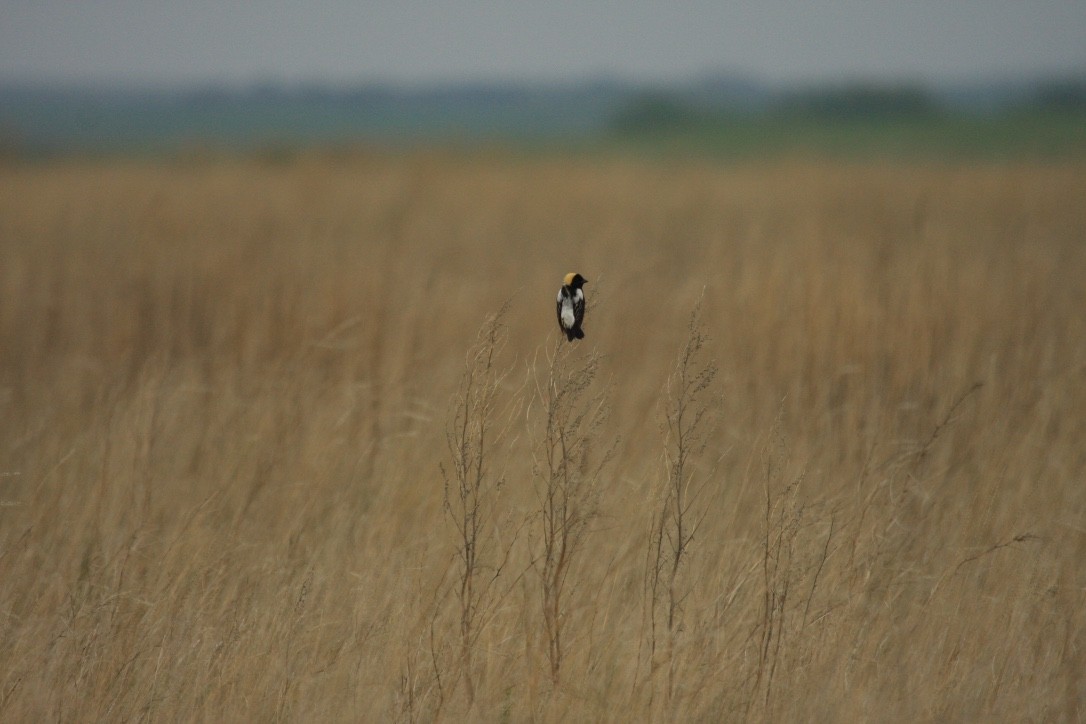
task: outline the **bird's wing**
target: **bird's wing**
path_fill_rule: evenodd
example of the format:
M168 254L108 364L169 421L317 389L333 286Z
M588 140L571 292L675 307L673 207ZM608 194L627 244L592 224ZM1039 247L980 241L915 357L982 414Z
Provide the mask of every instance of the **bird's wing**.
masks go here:
M562 307L563 297L562 290L560 289L557 296L557 309L556 307L557 316L560 326L562 326Z
M579 326L583 320L585 312L585 298L582 290L579 289L575 291L573 302L574 310L574 314L577 326Z

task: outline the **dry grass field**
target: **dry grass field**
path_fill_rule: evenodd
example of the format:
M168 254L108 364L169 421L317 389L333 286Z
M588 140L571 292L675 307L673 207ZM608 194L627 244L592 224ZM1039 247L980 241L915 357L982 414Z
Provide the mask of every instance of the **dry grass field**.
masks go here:
M61 161L0 166L0 720L481 721L1072 721L1086 718L1086 166L1076 162L929 166L801 161L731 167L660 161L443 154L322 156L296 158ZM553 295L568 270L589 278L585 341L570 345L558 336Z

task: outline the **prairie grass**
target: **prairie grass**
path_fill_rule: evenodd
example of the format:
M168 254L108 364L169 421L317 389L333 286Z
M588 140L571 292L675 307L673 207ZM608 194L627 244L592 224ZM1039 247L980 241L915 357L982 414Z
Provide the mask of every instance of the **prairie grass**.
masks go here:
M616 158L530 158L431 154L148 162L110 160L0 166L0 720L596 720L1082 720L1086 712L1086 170L1080 163L958 165L792 162L729 167ZM567 271L589 278L584 342L560 341L552 299Z

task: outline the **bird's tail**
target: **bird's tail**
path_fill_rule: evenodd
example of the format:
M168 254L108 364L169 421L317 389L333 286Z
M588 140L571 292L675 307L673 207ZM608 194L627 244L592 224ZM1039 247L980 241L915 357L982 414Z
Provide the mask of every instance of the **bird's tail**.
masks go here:
M580 327L576 327L567 331L567 339L572 342L575 339L583 339L585 336L583 331Z

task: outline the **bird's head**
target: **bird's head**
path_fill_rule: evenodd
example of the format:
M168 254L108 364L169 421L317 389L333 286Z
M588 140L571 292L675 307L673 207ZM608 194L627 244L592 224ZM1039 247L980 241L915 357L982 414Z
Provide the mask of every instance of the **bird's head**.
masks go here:
M588 281L578 273L567 273L564 278L564 284L575 289L581 288Z

